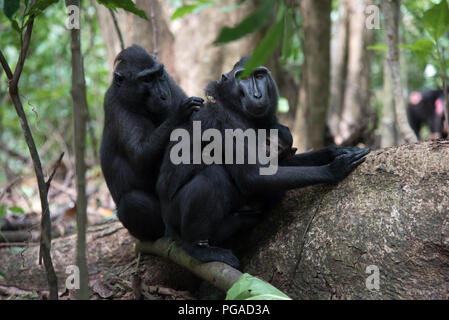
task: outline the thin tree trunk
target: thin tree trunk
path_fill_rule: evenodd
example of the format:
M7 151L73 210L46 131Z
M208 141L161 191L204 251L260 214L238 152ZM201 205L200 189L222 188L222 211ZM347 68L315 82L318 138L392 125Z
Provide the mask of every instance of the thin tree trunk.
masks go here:
M299 115L306 113L307 133L307 140L306 149L313 148L319 148L324 145L325 135L327 106L329 99L330 65L330 27L331 23L330 18L331 4L331 0L322 0L318 1L308 0L303 0L299 2L302 19L302 25L304 32L304 40L303 45L304 55L307 62L303 69L304 77L307 77L307 85L302 87L300 102L306 104L299 107ZM303 121L296 118L295 121Z
M299 90L300 86L296 83L294 78L285 68L281 63L280 58L282 54L280 46L278 47L273 54L269 59L266 64L268 68L269 68L278 88L280 97L286 98L289 104L289 110L287 113L283 113L279 114L279 121L287 126L292 127L294 123L294 119L299 100Z
M86 170L84 155L85 155L86 125L86 115L87 105L85 81L83 61L81 50L80 33L79 29L71 29L72 73L72 85L71 92L73 104L74 134L75 165L76 169L77 195L76 205L77 215L77 244L76 263L80 272L80 287L78 293L78 299L85 300L89 298L88 280L88 274L86 256L86 232L87 224L86 207L87 207L85 174ZM81 9L81 5L80 0L66 0L66 6L74 5Z
M304 152L308 150L308 136L309 138L307 121L309 108L306 100L307 94L307 78L304 71L302 73L300 88L299 102L296 110L294 123L292 132L295 146L298 150L298 152ZM306 68L307 62L307 57L305 57L303 65L303 70L307 69Z
M332 48L331 53L331 79L329 103L329 107L327 115L327 123L330 133L334 137L336 137L338 133L338 128L341 118L341 114L345 89L346 70L348 51L348 27L349 29L347 0L341 0L339 3L339 14L334 37L331 44Z
M366 6L370 4L370 0L348 0L349 22L348 55L346 84L344 93L344 97L341 118L339 125L339 130L334 142L338 144L352 144L360 138L363 128L367 124L365 120L369 103L370 92L369 88L370 70L369 57L370 53L365 47L370 44L373 32L365 26L365 22L366 18L365 11Z
M383 104L382 108L381 131L381 144L380 142L382 148L389 147L396 145L397 141L396 122L394 108L394 100L392 90L391 77L389 67L387 62L385 59L384 63L383 86Z
M381 0L381 4L385 19L388 44L388 48L387 59L391 74L394 97L396 119L400 136L404 139L405 143L416 142L417 138L409 125L406 112L406 106L403 87L401 81L399 65L398 35L399 31L400 4L400 0L393 0L390 2L387 0Z

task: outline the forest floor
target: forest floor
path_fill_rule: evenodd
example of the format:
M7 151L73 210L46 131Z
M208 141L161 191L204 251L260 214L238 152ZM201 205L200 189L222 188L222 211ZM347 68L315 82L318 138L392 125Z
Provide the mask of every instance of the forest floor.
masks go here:
M40 235L40 202L35 177L30 174L18 177L0 186L0 257L21 255L25 250L38 247ZM120 223L114 223L110 220L116 220L115 206L102 176L99 166L90 169L87 174L88 216L89 227L114 226L120 239L123 255L119 257L112 257L112 260L129 269L135 269L137 261L134 252L134 241L122 227ZM76 194L75 175L63 165L57 172L51 184L49 192L49 199L51 214L53 247L56 239L76 234ZM133 284L116 276L105 280L99 280L100 273L91 272L90 285L93 292L92 299L134 299ZM37 292L32 288L10 286L5 284L9 282L6 276L7 265L0 268L0 299L35 298L39 299L46 295ZM150 286L141 291L143 295L152 299L180 299L191 298L188 292L178 291L166 287ZM60 292L60 299L68 299L72 298L68 292ZM67 259L73 260L68 255ZM115 273L111 270L110 275Z
M40 235L40 228L41 208L36 179L31 172L0 185L0 246L9 246L11 242L19 243L38 242ZM74 172L66 167L63 163L58 169L52 181L48 195L52 224L52 237L55 238L76 232L76 189ZM87 171L87 187L88 205L87 209L89 225L94 225L115 218L115 206L103 178L100 167L96 166Z

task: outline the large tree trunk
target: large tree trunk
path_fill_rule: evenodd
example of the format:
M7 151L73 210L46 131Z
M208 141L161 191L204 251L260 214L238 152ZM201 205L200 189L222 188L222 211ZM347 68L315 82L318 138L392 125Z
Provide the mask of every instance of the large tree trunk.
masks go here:
M282 204L268 220L251 234L250 244L258 244L245 261L245 271L269 280L274 285L296 299L448 299L449 247L449 162L440 160L449 158L449 142L440 141L406 145L399 147L382 149L371 153L363 165L337 186L319 186L290 192ZM367 266L376 265L380 273L380 290L370 290L366 288Z
M242 259L244 271L268 281L295 299L448 299L449 249L449 162L440 160L449 158L449 142L441 140L399 146L373 151L362 165L344 181L334 186L318 186L291 191L267 219L241 241L241 247L236 251ZM91 284L96 296L103 294L102 286L112 286L113 297L133 298L130 278L135 268L133 240L117 221L103 225L91 227L88 236L88 256ZM32 246L21 253L13 253L7 249L0 249L0 269L8 279L0 279L0 289L14 287L25 290L46 290L43 267L37 265L38 247ZM159 286L198 292L198 279L185 270L162 258L146 255L140 266L139 271L145 286ZM71 264L74 254L75 236L53 240L52 253L61 286L65 284L65 268ZM378 290L368 290L366 284L368 279L367 266L378 267L380 279Z
M312 148L319 148L324 146L326 122L326 117L329 94L330 68L330 22L331 0L316 1L310 0L303 0L299 2L302 20L302 26L304 33L303 49L305 58L305 62L303 70L304 75L302 79L306 78L306 83L301 83L301 92L300 103L306 103L299 106L295 121L304 122L304 120L297 118L306 115L306 138L299 136L299 141L307 140L307 144L299 147L307 149ZM300 136L299 125L295 123L295 134Z

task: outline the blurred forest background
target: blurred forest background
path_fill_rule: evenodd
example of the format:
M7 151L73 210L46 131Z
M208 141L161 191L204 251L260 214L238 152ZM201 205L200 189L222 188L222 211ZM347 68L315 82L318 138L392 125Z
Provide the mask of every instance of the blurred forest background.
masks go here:
M417 0L397 1L351 0L291 0L287 1L227 0L135 0L136 7L144 12L147 19L122 9L111 9L95 1L83 0L80 12L81 51L84 63L87 102L86 151L85 155L89 222L93 223L113 217L115 208L102 177L99 165L99 147L104 120L103 97L110 83L115 57L124 47L139 44L165 64L167 70L189 96L204 96L204 86L228 71L241 56L251 55L271 69L280 91L279 112L280 122L288 125L294 134L294 145L303 151L335 143L342 145L364 145L375 149L412 141L402 134L395 107L405 109L411 91L442 88L445 75L445 50L448 45L449 11L447 1ZM67 10L65 1L43 1L54 2L36 17L28 53L19 84L20 96L42 162L45 177L50 175L61 153L66 153L51 185L48 196L53 219L67 219L63 227L53 228L51 233L55 236L75 231L74 213L76 200L74 132L71 90L72 80L71 32L66 28ZM0 219L10 216L17 217L1 224L3 231L24 213L40 213L41 209L33 166L19 120L8 92L8 80L3 69L0 70ZM20 6L12 18L0 13L0 49L12 68L18 59L22 41L21 34L14 29L14 21L20 24L20 17L29 1L20 1ZM384 8L391 14L392 29L397 26L399 54L401 95L397 96L387 60L388 42ZM0 237L9 241L37 240L39 236L37 227L35 236L29 233L17 238ZM430 135L430 129L424 128L422 134L424 139ZM9 0L0 0L0 7L5 9Z

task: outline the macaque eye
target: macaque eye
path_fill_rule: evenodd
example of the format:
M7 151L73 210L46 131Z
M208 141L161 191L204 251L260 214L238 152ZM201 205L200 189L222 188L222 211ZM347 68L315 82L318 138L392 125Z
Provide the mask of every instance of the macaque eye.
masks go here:
M118 84L120 84L124 79L124 77L121 73L116 71L115 73L114 71L114 81Z
M255 78L258 80L260 80L264 78L264 74L262 73L257 73L256 75L255 73Z

